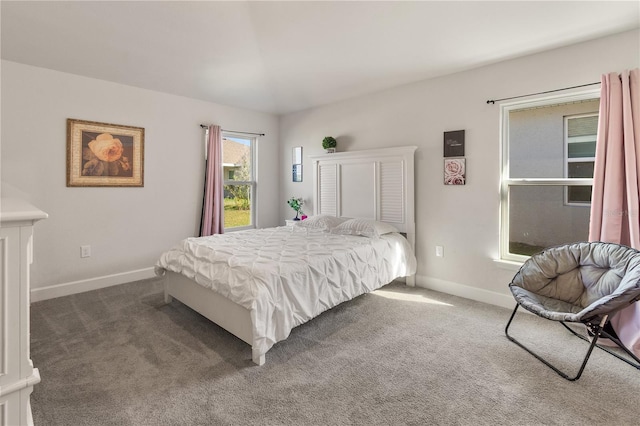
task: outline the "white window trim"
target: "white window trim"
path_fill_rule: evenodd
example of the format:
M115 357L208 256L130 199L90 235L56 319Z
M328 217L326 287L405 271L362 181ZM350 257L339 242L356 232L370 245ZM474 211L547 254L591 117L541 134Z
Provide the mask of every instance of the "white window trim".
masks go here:
M529 256L514 254L509 253L509 186L540 185L565 185L576 186L593 185L593 179L574 179L564 178L560 179L540 178L533 178L511 179L509 175L509 115L511 111L526 108L542 107L553 104L584 101L600 97L600 89L592 89L583 91L560 95L547 96L534 99L516 101L500 104L500 123L501 133L500 137L501 151L500 214L500 261L523 263Z
M251 141L250 145L251 157L251 174L252 180L248 181L229 180L228 181L224 175L223 185L246 185L250 186L250 200L251 204L250 211L250 218L251 224L247 226L229 228L225 228L225 232L232 232L251 229L255 229L257 227L256 222L256 209L257 201L256 186L257 188L256 179L256 173L257 169L256 165L257 161L256 154L257 137L249 137L245 134L232 133L222 131L222 137L232 137L239 138Z

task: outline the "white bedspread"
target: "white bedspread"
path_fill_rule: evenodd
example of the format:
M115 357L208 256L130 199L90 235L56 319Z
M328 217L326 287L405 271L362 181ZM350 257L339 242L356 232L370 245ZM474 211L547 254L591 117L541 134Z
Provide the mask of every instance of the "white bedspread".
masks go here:
M339 235L294 226L242 231L202 238L188 238L160 257L156 270L160 275L165 270L180 273L250 310L253 326L253 350L265 354L276 342L286 339L293 328L315 317L324 311L364 293L372 291L391 282L396 278L414 274L416 270L416 259L406 239L397 233L386 234L377 239L358 236Z

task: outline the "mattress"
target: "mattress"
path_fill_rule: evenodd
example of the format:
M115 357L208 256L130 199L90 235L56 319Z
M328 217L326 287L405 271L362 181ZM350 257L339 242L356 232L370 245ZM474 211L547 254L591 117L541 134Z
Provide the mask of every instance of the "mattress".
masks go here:
M412 275L416 272L416 260L408 241L399 233L388 233L377 238L334 234L324 231L294 226L241 231L207 237L187 238L161 256L156 266L156 274L162 274L166 270L178 273L250 310L254 337L253 348L264 355L276 342L286 339L294 327L343 302L386 285L397 278Z

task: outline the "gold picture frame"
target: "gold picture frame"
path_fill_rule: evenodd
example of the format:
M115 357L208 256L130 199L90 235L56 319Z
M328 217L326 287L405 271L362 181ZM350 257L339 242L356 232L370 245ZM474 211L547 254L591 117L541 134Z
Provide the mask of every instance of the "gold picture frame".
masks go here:
M73 119L67 119L67 187L143 187L144 145L144 128Z

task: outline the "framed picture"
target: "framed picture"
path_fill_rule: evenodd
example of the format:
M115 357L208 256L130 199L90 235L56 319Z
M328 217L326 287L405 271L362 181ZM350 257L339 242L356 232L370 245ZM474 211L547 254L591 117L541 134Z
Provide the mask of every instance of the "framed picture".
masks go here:
M144 137L144 128L72 119L67 119L67 187L143 187Z
M450 159L446 158L444 161L444 185L465 185L466 181L466 163L465 158L454 158Z
M444 132L444 157L463 157L465 154L465 130L454 131Z
M295 164L293 165L292 174L292 181L295 182L302 182L302 165L300 164Z

